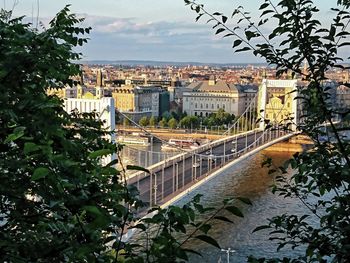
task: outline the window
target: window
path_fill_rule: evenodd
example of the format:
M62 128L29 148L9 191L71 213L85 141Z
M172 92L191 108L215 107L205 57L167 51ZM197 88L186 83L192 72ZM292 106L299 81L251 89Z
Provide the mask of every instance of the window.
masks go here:
M225 106L224 103L222 108L225 109Z
M208 109L208 104L206 104L206 109Z
M212 104L212 109L214 109L214 104Z
M203 104L200 104L200 108L202 109L203 108Z
M217 109L221 108L220 107L218 103L217 105Z
M197 108L197 103L195 103L195 108Z

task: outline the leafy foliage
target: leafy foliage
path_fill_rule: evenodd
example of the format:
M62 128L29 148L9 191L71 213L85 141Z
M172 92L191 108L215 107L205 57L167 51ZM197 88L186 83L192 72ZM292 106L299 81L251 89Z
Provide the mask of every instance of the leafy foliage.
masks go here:
M214 245L219 246L208 234L210 227L210 220L223 220L227 222L232 221L218 214L226 205L216 210L205 208L200 205L198 196L182 208L172 206L166 209L154 208L150 216L140 220L141 213L145 211L145 205L138 197L139 193L135 186L127 185L126 170L135 170L150 173L145 168L130 165L117 171L115 164L121 160L120 156L121 146L110 142L97 113L80 113L75 110L69 114L63 110L63 101L57 97L47 95L46 91L48 87L61 87L72 82L71 77L79 73L79 65L70 62L80 59L81 54L75 52L75 47L81 45L88 40L82 36L90 32L90 28L77 27L83 20L70 13L67 5L50 23L49 28L35 29L23 22L23 17L11 19L11 13L2 10L0 16L0 135L0 262L170 262L183 261L187 259L187 253L197 253L183 247L187 240L196 238ZM137 228L147 235L145 243L123 242L123 235L132 228ZM214 215L204 222L199 222L195 215L211 211ZM119 158L105 165L101 160L115 152ZM160 232L150 231L155 227L159 227ZM182 241L177 240L182 233ZM240 214L237 210L232 214Z
M168 122L168 125L170 129L175 129L177 126L177 120L175 118L171 118Z
M149 125L153 127L155 127L157 123L157 118L153 116L152 116L149 121Z
M146 126L149 124L149 119L145 116L141 118L139 122L140 125L145 127Z
M199 240L215 247L220 248L220 244L209 235L212 225L209 223L214 220L233 224L232 220L224 216L220 215L224 210L229 211L231 215L243 217L241 212L235 204L237 201L246 204L250 204L250 201L244 198L226 198L220 208L205 207L200 204L201 195L196 195L191 201L182 207L170 206L167 209L155 208L151 210L151 216L142 219L133 227L140 230L141 239L140 246L135 254L135 244L126 244L125 252L131 262L143 262L144 258L148 262L176 262L177 260L184 261L188 260L188 253L201 254L188 248L188 244L193 240ZM202 219L197 219L200 214ZM152 242L148 243L151 238Z
M270 239L279 241L278 251L284 247L293 248L300 246L306 250L300 258L262 259L249 258L249 262L325 262L329 260L336 262L348 262L350 257L350 233L349 228L350 194L349 181L350 161L349 156L350 150L349 141L344 138L342 132L349 132L350 128L344 121L338 124L334 121L335 117L347 118L350 113L349 109L338 109L332 102L333 87L327 85L327 71L337 69L341 71L350 70L343 64L347 59L340 56L342 50L348 49L350 45L348 27L350 23L349 1L337 1L339 6L331 9L334 18L327 27L315 18L320 9L310 0L280 0L277 4L270 0L261 1L260 16L257 21L241 6L234 9L230 19L219 12L210 13L195 1L184 0L198 15L196 20L208 18L207 23L214 23L215 34L232 38L234 52L249 51L277 69L277 76L290 72L294 76L302 78L305 83L298 90L298 98L301 102L302 114L298 129L314 141L316 147L311 151L297 154L282 167L272 167L274 163L268 160L264 163L271 167L271 175L278 171L282 174L277 177L273 191L284 197L296 197L309 210L310 214L301 216L283 214L271 219L269 224L255 230L271 229ZM296 172L290 179L283 176L290 167ZM268 34L264 33L270 25L274 29ZM303 63L307 62L307 71L303 70ZM233 22L236 26L231 28L228 22ZM311 222L316 220L317 224Z

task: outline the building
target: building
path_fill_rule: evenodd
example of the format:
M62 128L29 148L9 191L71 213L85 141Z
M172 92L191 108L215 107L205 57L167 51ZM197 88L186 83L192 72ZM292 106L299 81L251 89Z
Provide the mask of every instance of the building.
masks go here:
M93 88L91 88L78 84L73 86L66 85L65 87L61 88L50 88L47 90L47 94L50 95L55 95L62 99L67 98L89 99L99 99L105 96L105 90L103 87L97 86Z
M153 116L157 117L160 116L160 112L164 110L164 99L169 97L164 97L160 95L165 91L162 88L153 86L140 86L126 85L124 86L115 88L114 92L112 93L112 97L114 98L117 109L123 113L128 115L135 121L137 121L144 116L150 117Z
M295 98L297 97L297 79L289 80L279 80L263 79L262 85L260 86L258 96L258 111L257 113L259 118L261 118L260 125L260 129L264 129L266 124L265 120L269 120L271 124L284 124L291 121L295 124L291 127L295 130L297 123L298 125L299 117L298 102Z
M105 97L100 99L90 99L68 98L64 99L64 110L70 114L73 110L77 110L81 113L87 112L88 113L95 111L99 114L99 119L104 123L103 127L112 134L107 137L113 144L115 141L115 110L114 99ZM116 158L115 154L104 158L102 161L103 164L107 164Z
M343 112L350 109L350 88L344 85L339 85L336 90L336 103L337 107L336 108L342 112Z
M213 113L217 112L219 109L223 109L227 112L236 116L239 116L245 110L246 102L246 98L252 99L253 89L246 89L248 91L246 95L244 86L240 85L230 84L220 80L218 82L212 77L207 81L203 81L192 83L187 87L187 91L183 91L183 111L190 115L199 116L204 116L206 117Z

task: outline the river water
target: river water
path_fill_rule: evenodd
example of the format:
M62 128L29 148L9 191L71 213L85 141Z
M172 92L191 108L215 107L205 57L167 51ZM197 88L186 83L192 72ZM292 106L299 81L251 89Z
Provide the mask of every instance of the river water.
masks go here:
M245 218L234 218L234 224L226 223L221 221L214 222L213 229L208 233L218 241L221 247L225 249L230 248L237 251L231 255L230 262L246 262L248 256L253 255L257 257L264 257L268 258L280 256L292 256L302 253L300 251L289 248L284 249L278 253L276 252L277 244L268 240L268 232L263 230L255 233L251 233L256 227L267 223L267 218L287 212L291 214L301 215L302 214L309 213L299 200L290 198L286 199L277 195L271 193L271 186L273 183L273 176L268 174L268 168L261 168L261 163L266 156L272 157L274 164L279 165L292 156L286 153L266 152L262 152L232 167L199 188L176 204L181 205L189 201L195 195L199 193L203 194L202 201L202 205L217 207L221 205L223 198L233 196L240 196L249 198L253 204L252 206L244 205L240 205ZM218 249L205 243L195 241L188 245L193 249L201 253L204 257L192 256L190 262L227 262L226 253L222 252Z

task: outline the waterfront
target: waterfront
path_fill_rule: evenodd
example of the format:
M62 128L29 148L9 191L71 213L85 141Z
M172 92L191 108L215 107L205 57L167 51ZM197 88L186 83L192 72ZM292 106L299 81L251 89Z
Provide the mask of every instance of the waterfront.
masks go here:
M270 187L273 183L273 177L268 174L268 169L260 166L265 154L273 158L275 164L279 165L290 157L290 154L269 152L262 152L223 172L223 174L199 188L175 205L181 205L188 201L195 195L199 193L203 194L202 203L208 206L219 206L225 196L238 196L247 197L253 202L253 206L240 206L245 216L243 219L237 218L234 219L234 224L215 222L210 234L217 239L221 247L225 249L230 248L236 251L231 257L230 262L246 262L247 256L251 255L265 257L269 258L284 255L295 255L298 251L287 248L277 255L276 250L276 244L268 240L267 230L254 233L251 232L258 226L266 223L268 218L286 212L299 215L307 212L298 199L286 199L272 194ZM201 253L204 257L192 256L190 262L218 262L221 256L222 262L226 262L226 254L214 247L201 242L192 242L190 245L191 248Z

